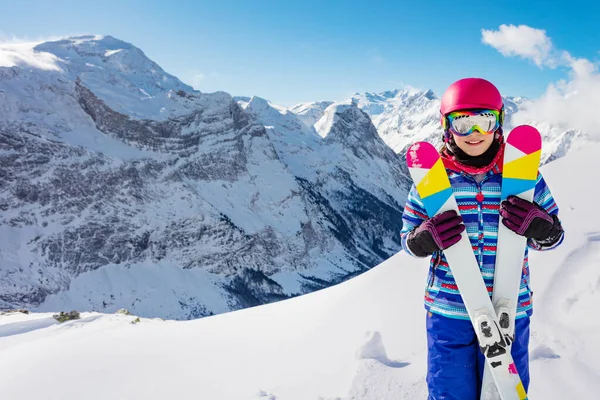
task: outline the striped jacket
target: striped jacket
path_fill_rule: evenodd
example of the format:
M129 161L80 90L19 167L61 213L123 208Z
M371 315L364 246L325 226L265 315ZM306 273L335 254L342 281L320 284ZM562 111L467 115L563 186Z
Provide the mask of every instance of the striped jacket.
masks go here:
M497 166L486 174L479 183L468 173L446 169L469 238L490 296L493 292L493 284L497 244L502 174ZM431 312L453 318L469 319L458 288L443 252L436 252L431 257L425 297L425 308ZM401 232L402 246L405 251L414 256L406 244L408 233L428 218L421 200L413 184L408 197L403 216L403 228ZM557 247L563 240L564 234L557 243L549 247L542 247L530 238L524 255L523 268L516 319L532 315L532 294L529 283L528 249L547 250ZM538 174L533 200L551 214L558 214L558 208L541 174Z

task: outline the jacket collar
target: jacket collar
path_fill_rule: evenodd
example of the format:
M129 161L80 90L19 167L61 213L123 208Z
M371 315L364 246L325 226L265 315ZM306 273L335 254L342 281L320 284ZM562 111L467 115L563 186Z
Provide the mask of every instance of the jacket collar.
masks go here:
M502 143L498 152L490 164L482 167L472 167L459 162L456 158L445 149L442 152L441 156L445 168L458 173L465 173L471 175L476 175L492 171L495 173L501 173L503 167L504 143Z

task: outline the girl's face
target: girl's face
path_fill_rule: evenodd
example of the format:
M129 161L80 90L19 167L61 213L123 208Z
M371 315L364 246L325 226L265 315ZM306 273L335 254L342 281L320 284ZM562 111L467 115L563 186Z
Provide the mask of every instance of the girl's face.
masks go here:
M458 136L453 134L454 141L458 147L468 155L474 157L478 156L482 154L489 149L494 140L495 133L483 135L477 130L471 134L467 136Z

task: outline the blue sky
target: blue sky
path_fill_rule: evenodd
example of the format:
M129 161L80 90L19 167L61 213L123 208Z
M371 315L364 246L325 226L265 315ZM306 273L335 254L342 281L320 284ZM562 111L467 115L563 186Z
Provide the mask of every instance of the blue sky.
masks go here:
M258 95L278 104L289 106L299 102L319 100L344 100L355 92L378 92L408 85L422 89L431 88L439 95L454 80L468 76L480 76L492 80L505 95L521 95L537 99L550 83L568 77L568 67L539 67L530 59L503 56L498 50L482 42L482 30L498 30L501 24L525 25L545 31L555 48L597 63L600 46L600 32L597 21L600 5L570 1L567 8L563 2L538 1L514 2L452 1L370 1L356 0L306 1L244 1L240 0L188 1L65 1L0 0L0 39L33 39L85 33L111 35L136 45L168 72L206 92L223 90L235 95Z

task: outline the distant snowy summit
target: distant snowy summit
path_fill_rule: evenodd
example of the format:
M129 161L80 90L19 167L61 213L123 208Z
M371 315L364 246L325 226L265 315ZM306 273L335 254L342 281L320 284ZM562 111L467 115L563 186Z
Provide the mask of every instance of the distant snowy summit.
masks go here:
M403 155L409 145L417 141L428 141L437 146L442 143L442 131L440 121L440 99L432 90L421 90L408 87L404 89L398 89L375 93L370 92L353 94L346 102L350 102L368 114L377 130L379 135L396 153ZM574 146L579 147L578 140L589 143L592 139L581 131L564 126L558 126L542 121L537 121L526 118L527 113L518 113L527 109L533 103L528 98L517 96L503 96L506 115L505 124L505 135L514 127L521 124L529 124L538 128L544 139L544 146L542 159L543 163L562 157ZM316 102L300 103L288 109L295 114L308 126L314 126L324 114L326 108L334 102L322 101Z
M166 72L158 65L147 57L139 48L110 36L87 35L40 43L20 43L9 45L0 45L0 52L11 53L11 57L0 57L0 67L31 66L44 72L55 71L57 79L61 78L73 81L77 78L99 98L115 111L140 119L167 120L170 116L188 114L195 106L195 96L200 93Z
M312 102L299 104L290 108L291 112L298 116L298 117L306 126L310 127L314 126L317 121L322 117L325 111L328 107L334 103L333 101L320 101L316 102Z

